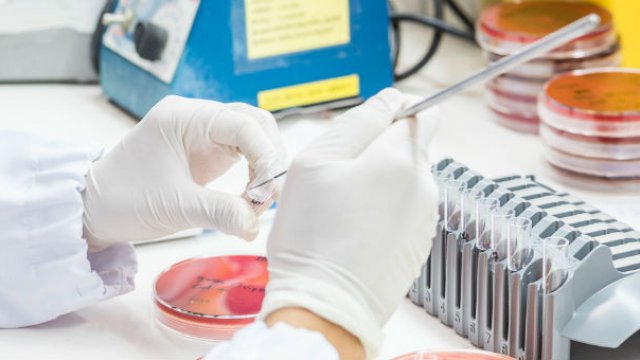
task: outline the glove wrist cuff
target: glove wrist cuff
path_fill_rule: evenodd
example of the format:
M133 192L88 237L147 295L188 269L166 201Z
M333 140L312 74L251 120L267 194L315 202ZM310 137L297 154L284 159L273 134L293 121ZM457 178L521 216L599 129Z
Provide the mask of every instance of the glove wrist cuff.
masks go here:
M364 301L359 301L356 296L325 282L297 279L293 281L289 280L282 281L273 280L269 283L266 297L259 318L263 319L275 311L287 307L299 307L304 308L329 321L343 328L359 339L364 348L367 358L373 358L378 353L383 337L381 328L373 313Z

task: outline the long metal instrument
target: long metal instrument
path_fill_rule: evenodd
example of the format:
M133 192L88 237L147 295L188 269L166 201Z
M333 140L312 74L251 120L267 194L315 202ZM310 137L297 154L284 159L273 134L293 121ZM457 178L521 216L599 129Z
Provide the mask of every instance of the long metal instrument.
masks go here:
M437 104L468 87L502 74L526 62L542 55L558 47L587 34L595 29L600 23L600 17L595 14L590 14L571 23L549 34L538 40L527 45L517 52L511 55L505 57L461 81L434 94L395 115L395 120L412 116L425 109ZM253 189L262 186L285 174L285 171L250 188Z

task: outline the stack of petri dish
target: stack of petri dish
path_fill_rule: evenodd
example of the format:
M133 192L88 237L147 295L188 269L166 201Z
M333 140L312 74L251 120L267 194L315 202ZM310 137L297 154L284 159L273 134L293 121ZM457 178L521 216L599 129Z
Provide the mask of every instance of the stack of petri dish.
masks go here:
M614 30L611 14L605 9L595 4L576 2L546 1L530 1L526 2L498 4L487 8L481 13L477 26L477 39L483 50L483 55L489 64L520 50L524 46L580 18L592 13L599 15L602 22L596 30L548 53L543 57L528 62L503 75L488 81L486 95L490 109L498 122L510 128L520 131L534 133L538 132L539 117L537 110L537 97L541 93L546 82L554 76L564 72L582 69L619 66L620 60L619 42Z
M547 83L538 101L538 108L541 120L540 135L546 145L546 157L551 164L562 169L578 173L607 178L640 178L640 69L601 69L579 70L558 75Z

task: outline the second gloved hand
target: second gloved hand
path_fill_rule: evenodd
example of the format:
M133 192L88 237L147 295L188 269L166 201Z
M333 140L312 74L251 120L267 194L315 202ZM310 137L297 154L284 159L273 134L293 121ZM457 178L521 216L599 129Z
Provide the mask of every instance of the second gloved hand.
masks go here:
M119 241L148 240L193 227L215 228L250 240L256 236L258 228L256 213L245 199L240 196L207 189L206 184L224 173L244 155L248 160L251 180L264 180L282 171L286 164L285 153L274 118L266 111L243 104L224 104L212 101L169 96L154 106L140 123L113 149L93 164L87 177L87 188L84 194L84 231L91 251L97 251ZM268 190L277 195L280 189L272 188ZM277 187L278 181L268 186Z
M427 160L427 145L435 129L436 117L428 113L420 113L416 119L404 119L392 124L395 113L415 100L391 88L335 119L330 130L297 156L289 171L268 245L270 280L263 306L263 318L282 308L303 308L347 330L361 341L369 357L374 357L381 342L381 328L403 298L427 257L437 221L437 195Z

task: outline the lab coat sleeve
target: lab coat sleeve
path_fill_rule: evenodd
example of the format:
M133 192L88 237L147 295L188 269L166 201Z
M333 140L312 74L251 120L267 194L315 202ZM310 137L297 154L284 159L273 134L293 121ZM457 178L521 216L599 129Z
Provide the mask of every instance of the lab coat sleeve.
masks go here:
M258 321L235 334L233 339L218 346L209 352L203 360L215 360L219 359L232 360L296 360L300 359L317 360L339 360L338 353L322 334L302 328L296 328L284 323L278 323L268 328L264 322Z
M59 140L48 139L21 132L0 130L0 328L22 327L42 323L97 302L132 290L137 266L134 250L130 244L125 243L110 247L101 252L88 254L86 241L82 237L83 202L81 194L85 187L85 177L90 165L101 153L99 149Z

